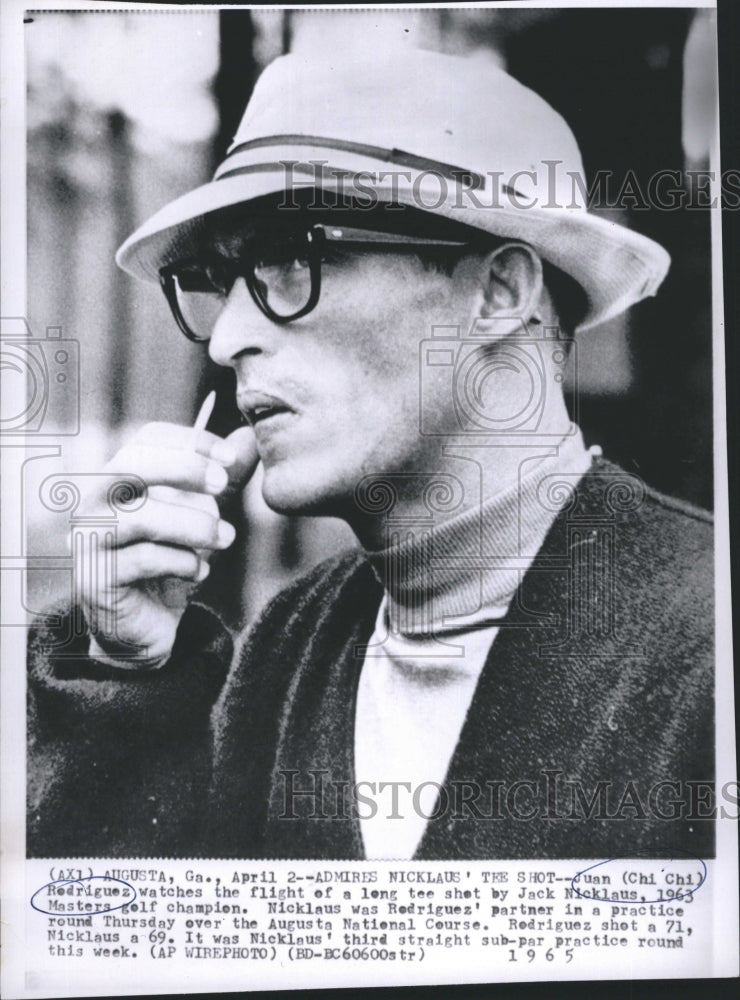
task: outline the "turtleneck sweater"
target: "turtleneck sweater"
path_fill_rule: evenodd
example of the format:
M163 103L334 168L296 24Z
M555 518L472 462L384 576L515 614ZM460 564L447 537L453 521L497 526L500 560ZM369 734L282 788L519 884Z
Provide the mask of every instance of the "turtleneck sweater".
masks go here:
M389 548L365 553L386 590L365 655L358 687L355 723L355 778L358 786L360 823L367 859L411 860L434 809L481 672L513 596L554 521L600 449L586 450L576 427L547 455L523 460L517 480L480 504L414 538L395 535Z

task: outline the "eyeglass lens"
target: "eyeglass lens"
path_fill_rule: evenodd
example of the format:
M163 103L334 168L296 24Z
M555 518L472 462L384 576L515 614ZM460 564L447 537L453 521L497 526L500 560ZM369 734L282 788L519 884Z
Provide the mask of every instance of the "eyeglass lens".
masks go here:
M285 240L264 248L255 260L252 271L254 286L254 293L271 312L281 317L291 316L302 310L310 301L312 290L312 271L309 258L309 245L305 237L298 239Z
M220 316L236 281L244 279L247 287L262 311L272 318L283 319L290 318L303 311L311 301L314 290L315 270L311 263L309 241L304 233L300 236L268 241L260 240L259 249L256 253L252 242L234 257L215 257L208 264L183 266L172 275L172 287L177 309L190 335L199 340L209 339Z

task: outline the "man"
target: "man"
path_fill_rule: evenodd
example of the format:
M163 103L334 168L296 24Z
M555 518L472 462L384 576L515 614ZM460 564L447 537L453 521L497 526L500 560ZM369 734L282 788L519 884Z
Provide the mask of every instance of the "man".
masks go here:
M570 130L548 105L497 68L418 51L401 60L332 66L289 55L273 63L261 77L233 144L214 181L167 206L124 243L117 260L135 276L160 281L179 328L236 373L238 405L249 424L222 440L202 429L150 424L110 462L107 472L139 484L136 503L120 511L117 536L101 552L114 566L110 585L81 587L86 632L61 649L70 611L33 633L30 658L34 754L30 777L29 851L34 854L367 858L599 857L680 849L705 857L713 853L713 830L692 813L685 782L713 779L711 526L707 515L661 496L585 447L563 399L563 371L573 329L593 326L656 291L669 265L666 253L652 241L592 216L573 202L581 160ZM197 591L213 553L231 545L235 530L219 516L216 498L244 486L261 459L264 498L275 511L345 518L362 548L321 566L275 599L252 628L235 642ZM88 512L102 510L103 495L88 498Z

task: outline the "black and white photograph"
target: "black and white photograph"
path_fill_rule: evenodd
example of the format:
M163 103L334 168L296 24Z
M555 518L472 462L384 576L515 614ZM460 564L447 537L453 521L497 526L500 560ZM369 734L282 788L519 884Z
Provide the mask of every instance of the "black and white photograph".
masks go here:
M425 983L444 958L453 982L576 978L602 975L713 976L737 973L737 783L734 769L720 206L740 208L740 171L718 158L717 19L713 5L493 4L405 8L88 5L12 11L23 23L23 139L17 136L26 288L2 309L5 639L27 687L14 703L14 734L25 710L25 785L26 911L43 962L18 996L64 995L107 974L94 942L110 945L115 993L162 991L163 959L219 969L209 990L229 987L242 959L259 960L260 987L286 986L282 963L321 957L298 984L369 985L362 969L381 969L379 983ZM706 944L714 919L730 949Z

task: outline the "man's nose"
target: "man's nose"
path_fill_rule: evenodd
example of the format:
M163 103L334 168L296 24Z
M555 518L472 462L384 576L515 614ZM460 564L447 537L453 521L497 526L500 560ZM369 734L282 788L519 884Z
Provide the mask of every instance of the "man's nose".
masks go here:
M239 356L272 352L275 338L279 333L279 327L262 313L253 300L244 280L239 277L234 284L221 313L216 320L209 343L209 355L215 363L224 366L233 366Z

